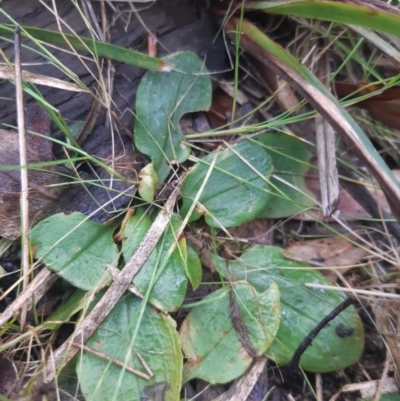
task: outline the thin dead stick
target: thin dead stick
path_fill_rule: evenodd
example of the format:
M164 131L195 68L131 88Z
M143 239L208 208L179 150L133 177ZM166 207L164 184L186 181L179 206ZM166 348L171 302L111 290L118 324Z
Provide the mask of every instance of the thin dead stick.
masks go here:
M22 286L23 290L26 290L29 284L29 239L28 235L29 229L29 214L28 191L28 178L26 150L25 129L22 76L21 61L21 38L19 25L15 29L15 82L16 92L17 114L19 141L19 149L21 173L21 193L20 197L21 211L21 232L22 258L22 267L23 281ZM26 304L23 304L21 309L20 318L20 324L22 330L25 325L27 314L27 308Z
M134 254L104 295L85 319L81 323L78 329L56 350L47 364L46 369L46 382L52 381L55 376L57 370L72 359L79 349L70 346L74 343L84 344L95 331L111 311L124 293L128 288L134 278L158 242L168 225L172 211L179 194L181 185L177 185L174 191L169 198L165 205L165 209L161 211L155 220L150 229Z
M150 378L154 376L154 374L153 372L148 365L142 356L137 351L136 355L142 364L146 371L150 377Z
M53 273L47 268L43 268L34 279L30 284L27 289L20 294L14 301L11 305L9 305L6 309L0 316L0 328L11 318L17 314L21 307L25 305L27 310L31 309L32 301L33 296L36 302L38 302L44 294L57 279L59 277L54 273Z
M108 361L110 361L116 365L123 368L132 373L146 380L149 380L153 377L149 375L144 373L124 364L124 363L116 359L111 358L110 356L83 344L79 344L74 342L72 345L77 348L80 349L84 350L90 353ZM143 365L142 358L141 360L141 361Z

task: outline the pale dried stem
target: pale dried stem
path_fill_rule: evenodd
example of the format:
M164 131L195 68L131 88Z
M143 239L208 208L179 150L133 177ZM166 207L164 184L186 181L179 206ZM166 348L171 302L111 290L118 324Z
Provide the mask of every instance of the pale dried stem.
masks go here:
M22 264L23 283L22 286L24 292L29 284L29 239L28 235L29 231L29 213L28 190L28 179L27 162L26 149L25 126L23 95L22 73L21 64L21 39L19 26L17 26L15 30L15 82L16 92L17 114L19 141L19 151L21 172L21 192L20 196L21 212L21 234L22 256L21 260ZM22 330L25 325L27 314L27 307L25 303L22 306L20 316L20 324Z

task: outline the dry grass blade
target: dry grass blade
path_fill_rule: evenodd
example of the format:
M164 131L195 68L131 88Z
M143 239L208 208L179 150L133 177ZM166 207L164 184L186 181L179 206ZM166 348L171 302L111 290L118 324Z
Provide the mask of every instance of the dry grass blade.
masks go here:
M46 76L40 74L36 74L28 71L22 71L22 77L24 81L59 89L64 90L76 92L82 92L89 93L89 90L81 87L76 84L68 82L58 79ZM0 66L0 78L9 80L14 79L14 73L12 69L8 67L4 66Z
M57 349L48 362L46 368L46 379L49 383L55 376L57 369L61 368L64 364L71 360L78 350L76 347L72 347L72 343L85 343L111 311L123 294L129 287L133 279L147 259L150 254L158 242L168 225L173 208L180 192L181 185L177 185L174 191L169 198L165 205L165 209L160 212L150 229L134 254L99 302L96 305L90 313L81 323L78 329L66 340L62 346Z

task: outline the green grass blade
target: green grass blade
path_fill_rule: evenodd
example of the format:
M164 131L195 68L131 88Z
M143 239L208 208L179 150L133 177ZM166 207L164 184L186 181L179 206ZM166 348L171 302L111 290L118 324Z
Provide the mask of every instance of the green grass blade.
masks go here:
M91 52L98 57L104 57L143 68L156 71L172 71L173 65L157 58L151 57L142 53L107 43L94 40L90 38L80 37L72 35L33 27L21 26L21 32L22 36L33 40L42 41L49 44L66 47L71 46L78 51ZM0 27L0 34L9 36L14 34L14 26L1 24Z
M245 10L261 10L273 14L287 15L299 17L310 18L346 24L359 26L395 35L400 37L400 16L386 12L362 6L347 4L336 1L302 1L296 0L294 1L250 1L245 3Z

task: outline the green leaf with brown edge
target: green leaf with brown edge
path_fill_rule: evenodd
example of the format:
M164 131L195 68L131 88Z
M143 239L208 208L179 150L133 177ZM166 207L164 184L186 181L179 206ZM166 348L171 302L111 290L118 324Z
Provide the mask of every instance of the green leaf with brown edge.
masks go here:
M297 347L313 328L338 305L347 297L342 292L323 289L306 288L305 283L332 285L321 273L301 263L285 259L279 247L256 245L245 252L237 260L229 261L229 273L227 269L225 259L215 255L211 256L217 270L223 276L238 280L246 279L259 292L265 291L274 281L278 285L281 295L282 318L278 332L271 347L266 354L279 365L284 365L290 361ZM321 373L343 369L359 360L364 346L364 333L363 326L355 308L351 306L340 314L325 328L318 334L301 358L300 365L304 370Z
M186 241L184 238L180 240L171 255L167 258L168 251L172 243L177 240L175 234L181 223L181 219L173 214L169 226L152 252L134 279L133 282L142 293L145 293L151 283L154 283L150 293L148 301L153 305L164 311L176 311L183 302L185 296L187 285L186 266L187 260ZM146 215L145 208L139 208L134 215L128 221L124 229L124 239L122 243L122 250L125 260L129 260L135 252L145 236L152 223L152 219Z
M182 355L175 321L168 315L156 311L151 306L146 305L136 334L136 324L140 316L140 306L141 300L128 293L121 299L87 342L87 346L105 354L111 358L126 364L130 367L146 374L145 368L138 359L137 352L144 359L154 375L149 381L105 359L86 351L81 352L76 367L82 390L85 400L108 401L114 399L122 399L126 401L138 401L150 386L163 382L167 383L167 390L156 399L167 401L176 401L179 397L182 381ZM134 345L131 338L135 338Z
M237 143L223 151L219 151L213 170L199 198L199 205L192 214L189 221L193 221L199 218L203 214L208 225L216 227L220 226L227 227L238 226L255 218L262 212L270 199L269 185L267 181L272 172L272 165L270 157L259 144L246 140ZM183 217L187 214L195 197L202 186L215 154L215 152L204 157L194 166L186 177L182 187L182 196L183 200L180 212Z
M98 289L111 282L111 275L106 271L109 264L116 265L118 261L118 250L116 245L113 241L113 234L115 226L96 223L90 220L84 215L80 213L74 213L67 215L60 213L52 216L42 221L31 230L30 239L35 252L35 258L43 260L47 267L78 288L85 290L91 290Z
M269 202L264 210L258 217L265 218L280 218L292 216L297 214L305 209L316 205L313 193L309 190L305 184L305 180L306 174L310 167L309 163L311 158L311 154L300 139L285 133L277 132L257 136L254 140L261 144L271 157L274 170L271 179L271 191L275 194Z
M144 76L138 88L136 96L136 108L135 133L134 138L136 147L151 159L158 176L160 183L164 182L170 171L170 165L184 162L189 156L191 149L185 142L185 138L179 126L179 120L186 113L204 110L208 110L211 104L211 81L203 62L194 52L179 52L166 56L163 60L175 64L175 70L169 73L148 71Z
M104 57L143 68L156 71L171 71L174 66L169 63L157 58L151 57L145 54L131 50L126 48L95 40L91 38L79 37L70 34L66 34L35 27L21 26L21 36L33 40L41 41L49 44L62 46L67 48L72 47L78 51L91 52L97 57ZM10 25L0 24L0 35L14 36L14 26Z
M184 382L196 378L200 378L213 384L229 382L244 373L250 365L253 358L248 354L242 345L234 328L231 317L230 310L229 289L225 288L216 291L206 297L196 306L192 310L185 319L180 330L181 345L185 355L188 359L184 366L183 373ZM279 327L280 315L279 288L274 282L269 288L259 294L248 282L239 282L232 285L235 300L239 308L239 312L247 331L248 337L253 347L261 354L265 352L273 340Z
M288 15L297 17L310 18L364 27L367 28L400 36L400 16L395 14L373 8L352 4L348 4L337 1L328 1L286 0L284 1L247 1L244 5L245 10L261 10L271 14Z

